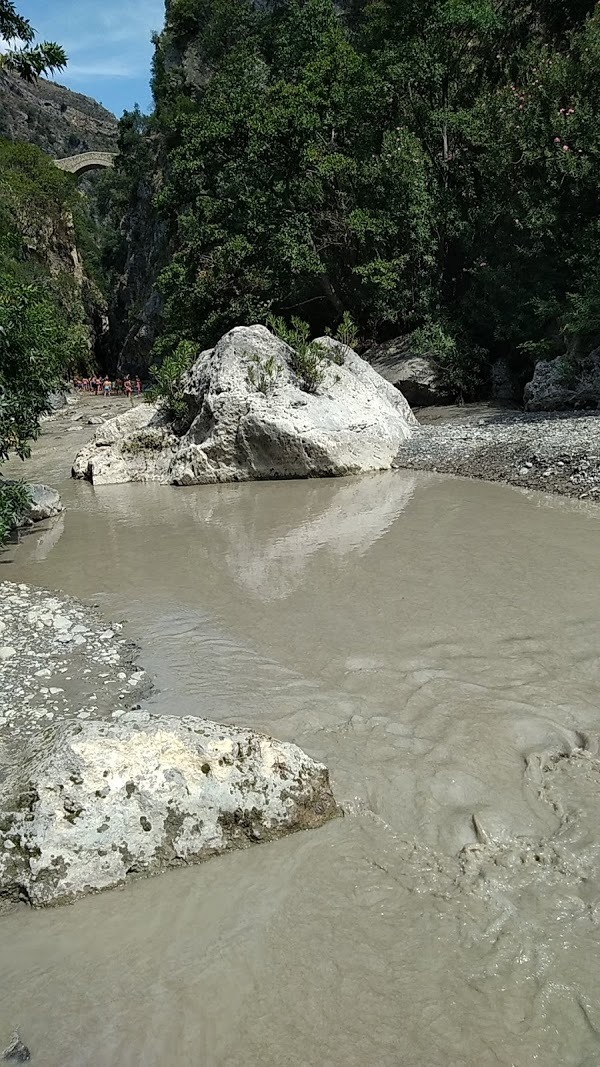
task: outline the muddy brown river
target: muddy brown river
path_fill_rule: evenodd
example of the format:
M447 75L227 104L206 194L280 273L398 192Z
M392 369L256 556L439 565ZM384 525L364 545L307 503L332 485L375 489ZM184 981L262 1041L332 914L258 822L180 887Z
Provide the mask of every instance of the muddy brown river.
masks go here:
M146 706L161 713L194 714L269 731L327 762L345 816L327 826L44 912L19 909L0 918L0 1040L17 1026L41 1067L580 1067L600 1064L600 509L487 484L398 471L358 479L171 488L135 485L94 487L69 480L70 461L92 427L70 429L67 416L49 424L24 473L59 487L68 511L52 525L27 535L0 568L0 577L64 591L100 605L108 618L125 621L158 688Z

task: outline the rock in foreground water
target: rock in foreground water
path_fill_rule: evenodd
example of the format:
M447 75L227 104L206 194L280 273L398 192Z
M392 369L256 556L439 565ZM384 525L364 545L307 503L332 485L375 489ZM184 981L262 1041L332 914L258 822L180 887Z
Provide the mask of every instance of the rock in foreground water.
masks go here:
M26 510L18 522L18 526L29 526L33 524L56 516L63 511L63 505L58 491L51 487L41 483L32 483L26 486L29 496L29 501ZM1 480L0 484L7 486L20 484L12 479Z
M309 758L296 746L250 731L190 717L178 719L131 711L115 722L62 723L37 739L5 768L0 793L0 895L42 906L71 900L78 896L124 883L129 874L152 874L164 868L198 862L229 849L242 847L320 825L338 813L325 767Z
M297 370L292 349L263 326L237 327L222 337L215 348L202 353L182 383L188 413L185 432L176 436L153 407L137 408L100 428L91 442L77 455L72 473L98 484L133 481L155 481L182 485L241 480L348 475L390 467L401 443L412 434L416 421L405 397L348 347L328 337L318 340L322 378L314 392L307 390Z
M2 1057L4 1061L23 1062L27 1062L31 1060L31 1054L29 1049L21 1040L17 1030L12 1035L9 1043L3 1052Z

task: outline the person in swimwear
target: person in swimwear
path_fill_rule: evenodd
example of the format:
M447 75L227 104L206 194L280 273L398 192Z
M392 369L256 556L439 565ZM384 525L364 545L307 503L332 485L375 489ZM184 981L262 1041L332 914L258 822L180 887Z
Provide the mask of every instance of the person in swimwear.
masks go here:
M105 397L109 397L111 393L111 388L112 384L108 376L106 376L103 383L104 395Z

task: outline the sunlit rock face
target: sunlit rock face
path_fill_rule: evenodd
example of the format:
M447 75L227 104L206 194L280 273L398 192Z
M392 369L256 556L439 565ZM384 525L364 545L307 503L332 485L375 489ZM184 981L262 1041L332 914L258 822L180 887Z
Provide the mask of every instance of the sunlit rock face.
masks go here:
M311 382L300 372L292 349L261 325L231 329L213 349L203 352L181 383L187 410L184 433L176 433L154 406L141 406L103 425L75 459L73 474L99 484L133 481L154 481L179 485L263 479L343 476L390 468L401 443L410 437L417 422L404 396L345 345L326 337L316 341L318 381Z

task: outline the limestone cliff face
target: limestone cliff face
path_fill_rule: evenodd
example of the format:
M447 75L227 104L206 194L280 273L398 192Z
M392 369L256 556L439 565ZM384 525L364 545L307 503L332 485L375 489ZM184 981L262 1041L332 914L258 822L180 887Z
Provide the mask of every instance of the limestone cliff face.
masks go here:
M55 159L92 150L115 151L117 138L117 118L95 100L42 78L33 84L29 84L16 76L5 73L0 73L0 135L12 140L35 144Z
M109 329L104 350L104 363L122 373L138 374L146 378L152 359L151 354L161 319L162 299L156 287L157 278L168 261L170 249L169 227L166 221L160 218L154 206L154 199L164 179L158 158L156 170L138 184L133 204L121 222L121 232L126 249L124 265L119 281L110 298L108 317Z

